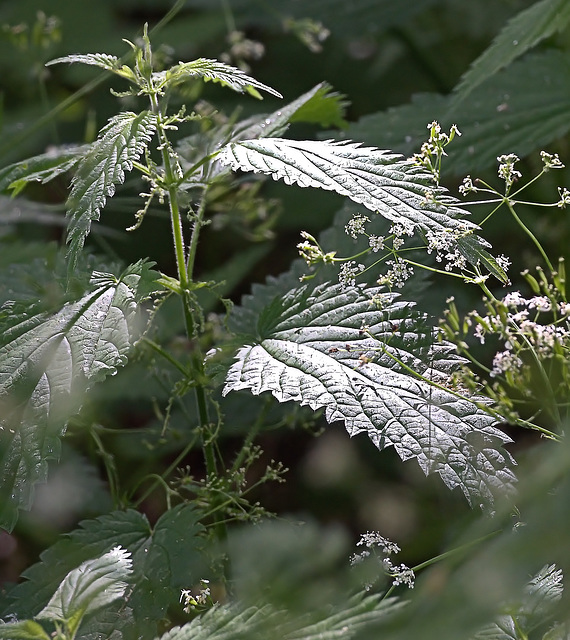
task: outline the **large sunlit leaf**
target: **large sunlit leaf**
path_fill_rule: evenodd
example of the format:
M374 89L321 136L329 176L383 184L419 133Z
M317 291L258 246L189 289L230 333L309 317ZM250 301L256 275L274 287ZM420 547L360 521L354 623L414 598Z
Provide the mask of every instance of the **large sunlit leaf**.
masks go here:
M122 597L127 589L127 580L132 573L132 562L130 553L120 546L116 546L107 553L99 557L84 562L78 567L67 574L44 609L35 616L37 620L46 620L66 622L71 630L77 630L84 616L101 608Z
M72 182L72 189L67 203L69 222L67 242L69 243L69 274L73 273L86 237L89 233L93 221L99 220L101 210L105 206L107 198L114 195L116 185L124 182L125 173L132 170L134 162L144 153L156 130L156 115L146 110L138 114L127 112L121 113L111 118L108 124L102 129L98 138L92 145L88 153L81 159Z
M468 72L464 75L455 90L455 99L457 103L462 102L475 88L500 69L505 67L544 39L566 28L570 20L570 3L566 0L542 0L522 11L510 20L494 41L472 65Z
M484 242L475 235L476 226L465 219L466 212L458 207L458 201L450 197L442 188L436 187L414 162L392 153L374 148L366 148L357 143L344 143L324 141L297 141L278 138L264 138L227 144L221 151L219 157L222 163L230 165L233 169L267 174L288 184L325 189L347 197L406 229L411 235L415 230L434 237L455 238L457 249L474 265L480 260L487 263L489 258L483 254ZM501 280L506 281L506 276L497 268L493 271Z
M199 515L192 505L180 505L168 511L151 526L146 516L134 510L116 511L93 520L83 521L79 527L42 553L41 561L26 570L20 583L12 589L0 610L0 616L7 617L12 614L20 619L33 617L45 607L60 584L70 572L83 563L108 552L110 547L120 546L129 551L132 557L132 574L128 581L132 588L122 599L92 614L81 626L81 635L94 633L93 638L105 631L105 637L115 637L114 633L120 633L123 640L150 640L157 635L157 627L169 607L179 606L180 589L190 588L204 576L204 561L200 553L202 528L198 521Z
M227 376L224 393L247 388L254 396L269 390L280 402L295 401L315 409L324 408L328 422L343 421L350 436L366 432L379 450L392 445L403 460L416 458L424 473L438 473L449 488L459 487L472 505L492 503L496 495L511 492L515 478L511 469L512 459L502 446L511 440L495 426L496 421L481 406L482 399L451 388L451 374L460 361L449 346L435 340L425 318L395 296L377 289L343 288L339 285L309 285L273 299L260 310L260 294L246 301L236 313L236 330L246 335ZM265 294L266 299L272 295L270 287Z
M58 457L60 437L70 416L76 412L87 389L94 383L114 373L126 363L129 351L141 328L139 302L147 296L156 278L147 264L140 262L128 268L119 279L111 274L93 272L92 289L78 300L68 302L54 312L45 309L45 303L5 303L0 312L0 523L9 529L15 524L18 507L29 508L33 495L33 484L46 478L48 460Z
M340 95L331 91L326 82L317 85L290 103L269 114L256 115L235 123L231 122L209 130L202 131L180 140L177 145L177 151L180 155L183 168L196 167L195 171L188 176L186 184L197 183L201 184L220 175L230 173L229 168L216 162L206 165L200 164L203 158L216 153L218 149L229 141L248 140L263 137L281 136L291 122L317 122L325 126L337 126L342 127L346 124L343 118L344 101Z

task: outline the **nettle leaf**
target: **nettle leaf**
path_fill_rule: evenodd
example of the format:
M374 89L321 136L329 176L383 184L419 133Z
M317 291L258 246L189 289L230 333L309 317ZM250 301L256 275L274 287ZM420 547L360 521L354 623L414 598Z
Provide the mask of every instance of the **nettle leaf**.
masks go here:
M34 181L45 183L73 169L90 147L86 145L73 147L66 146L54 148L45 153L10 165L0 170L0 192L11 190L17 193L28 183Z
M76 301L68 302L55 312L46 311L44 304L5 304L0 311L0 505L0 524L11 529L16 521L18 507L29 508L33 495L33 484L46 478L48 460L59 456L59 439L65 429L66 420L80 408L84 394L92 384L114 374L127 360L127 355L141 328L139 303L147 294L157 276L147 263L140 262L128 268L120 278L105 273L93 272L92 290Z
M130 553L118 545L107 553L97 558L83 562L80 566L73 570L65 577L44 609L34 617L35 619L65 622L75 632L84 616L101 608L122 597L128 585L126 581L132 573L132 562Z
M107 197L113 197L116 184L124 183L125 173L132 170L134 161L138 160L148 146L156 130L156 115L146 110L139 114L129 112L121 113L113 117L101 131L98 138L91 146L88 153L81 159L72 182L72 187L68 202L69 227L67 241L69 245L69 273L72 274L76 266L79 253L90 230L91 222L99 220L101 210L105 206Z
M62 63L78 63L100 67L101 68L112 72L119 73L123 66L120 59L114 55L94 53L96 54L73 54L54 59L46 63L46 66L50 66Z
M153 74L159 80L164 79L165 84L174 84L198 77L208 81L218 82L240 93L247 92L257 97L261 97L256 90L261 90L280 98L284 97L279 92L249 76L242 70L214 59L199 58L190 62L180 63L163 72Z
M344 113L349 103L342 94L336 92L326 83L322 83L321 85L317 85L316 90L309 100L306 100L294 111L289 119L290 122L301 122L316 123L324 127L329 126L344 128L348 126L347 122L344 118Z
M255 395L268 391L280 402L295 401L315 409L324 408L327 422L343 421L350 436L365 432L379 449L393 446L403 461L415 457L425 474L438 473L449 488L460 487L470 504L492 503L496 494L511 493L515 479L511 469L512 457L501 447L511 439L494 426L496 421L482 407L483 399L459 394L448 388L451 374L461 361L447 344L436 341L423 315L413 310L411 305L380 289L343 288L339 285L315 285L309 284L274 299L259 312L259 301L247 299L237 312L235 329L248 335L228 372L223 394L246 388ZM270 287L265 295L271 297ZM252 336L251 327L258 332Z
M269 605L244 608L236 604L216 606L182 627L175 627L162 636L159 640L248 640L252 638L271 638L275 640L335 640L340 637L347 639L362 637L364 631L377 629L379 625L387 620L403 606L394 598L383 599L378 595L365 595L359 594L346 600L344 604L335 607L335 612L331 614L329 609L317 612L311 616L293 616L288 612Z
M229 140L233 141L255 139L262 137L281 136L292 122L318 122L326 126L344 123L342 110L343 104L341 97L330 90L326 83L320 83L294 101L269 114L255 115L237 123L229 123L216 128L191 135L180 140L176 146L184 169L194 166L195 170L188 178L185 185L210 181L219 175L229 173L231 169L216 162L209 166L200 163L204 157L216 154L218 149Z
M152 527L146 516L134 510L116 511L92 520L83 521L78 529L63 537L41 555L41 561L23 572L24 580L11 590L0 614L5 617L12 614L20 618L31 618L49 602L57 588L77 566L109 552L110 548L119 546L129 551L132 558L132 573L127 581L132 588L125 593L122 599L91 614L81 627L81 637L105 629L106 637L114 637L114 631L124 640L150 640L156 636L158 624L171 606L179 606L180 589L191 587L206 575L201 550L202 526L198 523L199 515L192 505L179 505L163 514ZM114 613L109 617L110 609Z
M428 176L412 161L379 149L362 147L359 143L318 141L297 141L278 138L264 138L228 144L220 151L219 160L233 169L267 174L288 184L296 184L302 187L314 187L332 191L347 197L410 231L417 230L434 237L453 236L460 240L455 245L467 259L475 264L483 255L478 255L487 244L475 235L476 225L465 220L466 212L457 206L458 201L447 194L444 189L435 186ZM502 273L500 279L506 282L506 275Z
M570 4L565 0L542 0L522 11L509 21L493 42L478 59L473 62L469 71L465 73L455 90L455 102L459 103L465 99L478 85L522 55L541 41L566 28L570 20Z
M554 565L546 565L532 578L526 586L520 603L516 606L508 606L512 613L500 615L495 622L489 624L476 634L474 640L518 640L521 636L521 632L525 633L526 638L534 628L544 623L553 612L556 604L561 600L563 589L563 573Z

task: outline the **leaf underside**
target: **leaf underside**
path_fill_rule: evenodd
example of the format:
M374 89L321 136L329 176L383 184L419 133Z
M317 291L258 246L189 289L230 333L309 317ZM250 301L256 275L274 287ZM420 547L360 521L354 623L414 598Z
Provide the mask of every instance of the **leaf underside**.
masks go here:
M459 202L447 194L444 189L435 186L429 177L412 161L386 151L363 147L359 143L319 141L297 141L278 138L263 138L227 144L220 153L219 160L233 169L268 174L277 180L282 179L287 184L296 184L302 187L313 187L333 191L346 197L410 231L419 230L434 237L456 238L455 247L469 261L476 264L478 260L487 261L483 247L489 245L475 234L476 225L465 220L466 212L458 206ZM503 281L507 277L496 267L495 271Z
M446 389L451 374L461 362L450 346L434 340L425 318L396 296L377 289L348 288L327 284L315 287L310 284L275 299L260 312L251 298L237 312L237 330L257 325L258 334L250 344L241 348L227 374L224 393L247 388L255 395L269 390L280 402L293 400L314 410L324 408L327 422L343 421L350 436L365 432L379 449L393 446L403 461L415 457L424 473L438 473L449 488L460 487L470 504L491 504L497 494L511 493L515 479L511 469L512 459L502 446L511 440L494 425L496 421L478 405L483 398L460 395Z
M59 439L64 431L67 419L79 409L84 394L93 383L113 374L126 363L128 353L139 332L137 301L139 285L153 278L145 265L137 262L120 280L109 274L98 274L93 290L77 301L66 303L59 311L52 313L20 303L4 306L0 313L0 524L11 530L16 520L18 507L29 508L33 497L33 484L46 478L48 460L59 457Z
M107 126L102 129L98 138L91 146L88 153L81 159L72 182L72 187L67 205L69 221L67 240L69 244L69 273L73 275L79 255L93 222L99 220L101 210L105 206L107 198L114 195L116 185L124 182L125 173L132 170L134 162L144 153L156 130L156 115L147 111L137 114L130 112L121 113L111 118Z

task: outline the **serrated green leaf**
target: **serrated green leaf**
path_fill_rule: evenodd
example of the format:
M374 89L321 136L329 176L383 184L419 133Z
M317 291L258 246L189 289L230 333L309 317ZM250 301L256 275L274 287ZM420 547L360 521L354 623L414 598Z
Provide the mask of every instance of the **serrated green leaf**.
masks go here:
M88 388L94 383L114 373L126 363L128 353L139 332L140 311L137 303L146 295L149 281L154 281L157 275L150 271L149 265L141 262L131 268L119 280L111 274L98 274L95 288L77 301L67 303L55 313L46 311L41 305L5 304L0 313L0 404L2 409L0 431L0 523L10 529L16 521L18 507L29 508L33 494L33 484L46 478L47 460L59 457L59 438L64 431L67 419L77 411Z
M339 105L336 94L324 93L327 88L326 84L319 84L292 102L270 114L262 114L251 117L237 123L231 123L181 139L177 146L177 151L180 155L184 167L197 165L205 157L216 153L220 146L226 144L228 140L233 141L255 139L262 137L282 135L299 111L306 105L314 105L310 110L322 111L324 115L334 111L329 102ZM212 166L202 167L187 179L189 183L202 183L222 173L228 173L229 169L216 163ZM296 119L301 122L301 117ZM338 116L343 117L340 112Z
M204 562L200 553L202 527L198 523L199 515L192 505L179 505L162 515L152 528L145 515L134 510L118 511L81 523L79 528L67 535L43 553L40 562L27 569L23 575L24 580L9 593L10 600L1 615L15 614L20 618L33 616L44 607L67 574L80 564L109 550L110 546L120 545L132 554L133 573L129 580L132 589L122 601L118 609L111 605L114 614L110 621L104 608L93 614L85 622L86 629L102 631L99 622L103 623L109 638L120 631L123 640L151 640L157 633L157 626L169 607L178 605L181 588L189 588L204 577Z
M117 71L121 66L121 62L119 58L113 55L105 54L73 54L61 57L52 60L46 63L47 66L64 63L78 63L95 66L111 71Z
M19 622L5 623L0 621L0 639L5 640L50 640L50 635L46 633L42 626L36 622L31 620L25 620Z
M541 41L566 28L570 19L570 3L566 0L541 0L521 12L509 21L493 42L478 59L473 62L469 71L465 73L455 89L454 103L462 102L478 85L522 55Z
M567 88L570 81L570 55L562 51L549 50L538 54L530 54L510 66L508 72L496 74L474 90L468 99L455 108L450 98L432 94L421 94L414 96L411 103L363 117L343 133L347 138L364 140L368 144L394 149L408 156L417 151L428 136L426 125L436 119L445 129L455 123L462 133L446 150L450 157L443 162L443 171L457 175L471 174L496 165L498 155L513 152L522 158L564 136L570 129L570 120L566 117L570 106L570 100Z
M73 147L57 147L45 153L10 165L0 170L0 191L4 192L13 189L18 192L28 183L34 181L45 183L73 169L89 148L85 145Z
M331 615L329 610L319 612L309 618L305 616L291 616L286 612L268 605L243 609L238 605L225 605L217 606L182 627L175 627L159 638L161 640L249 640L253 638L272 638L272 640L335 640L341 637L347 640L358 637L367 629L375 629L402 607L395 599L382 599L377 595L365 595L359 594L350 598Z
M546 565L531 579L526 589L525 597L521 606L520 613L526 617L529 623L536 622L540 622L540 619L552 611L555 604L561 600L563 591L563 575L562 570L558 569L555 565Z
M122 64L121 60L115 56L107 54L97 54L73 54L55 59L48 62L45 66L49 66L62 63L79 63L98 67L114 73L123 77L137 84L137 79L133 71L127 66Z
M37 620L64 621L73 634L76 631L84 616L101 608L122 597L128 585L126 581L132 573L132 562L130 553L118 545L107 553L97 558L86 561L68 573L44 609L35 616Z
M466 258L476 264L480 257L479 253L487 244L475 235L476 225L467 221L457 199L451 198L444 189L435 186L427 175L412 161L395 154L375 148L362 147L359 143L316 141L297 141L278 138L264 138L229 144L220 151L219 160L233 169L267 174L288 184L326 189L347 197L411 232L419 231L429 237L447 237Z
M345 99L343 95L333 91L328 84L324 83L319 86L313 96L307 100L294 112L290 118L290 122L302 122L315 123L324 127L328 126L337 127L342 129L347 127L348 123L344 118L344 112L349 103Z
M218 82L232 89L241 93L259 89L280 98L284 97L278 91L254 79L241 70L214 59L199 58L190 62L180 63L163 72L153 74L160 85L161 81L166 85L173 85L192 78L200 77L207 81ZM262 97L258 94L253 93L254 97Z
M494 622L488 625L475 635L474 640L518 640L521 636L521 632L525 633L526 638L532 630L544 622L552 612L556 603L561 600L563 589L563 573L554 565L546 565L527 584L521 601L515 606L511 605L506 608L512 613L502 615Z
M248 299L245 303L244 324L240 325L241 310L237 312L237 329L249 335L227 374L224 394L246 388L255 395L269 390L280 402L293 400L314 409L324 408L327 422L343 421L350 435L366 432L379 450L392 445L403 460L416 458L424 473L438 473L449 488L459 487L471 504L492 503L496 494L511 493L515 479L511 469L512 459L502 446L511 440L495 426L496 420L481 408L482 398L465 396L447 389L450 375L460 361L448 345L435 342L423 316L411 309L411 305L397 300L397 296L377 289L343 288L339 285L313 285L309 284L274 300L259 313L247 313ZM367 326L372 337L361 329ZM247 326L256 328L254 336ZM252 314L258 321L252 324Z
M69 245L69 274L72 275L77 263L79 253L90 230L92 221L97 221L108 197L113 197L116 185L124 182L125 172L132 171L133 163L144 153L156 130L156 115L146 110L139 114L129 112L121 113L111 118L107 126L102 129L98 138L91 146L89 152L81 159L72 182L72 189L67 203L69 222L67 241Z

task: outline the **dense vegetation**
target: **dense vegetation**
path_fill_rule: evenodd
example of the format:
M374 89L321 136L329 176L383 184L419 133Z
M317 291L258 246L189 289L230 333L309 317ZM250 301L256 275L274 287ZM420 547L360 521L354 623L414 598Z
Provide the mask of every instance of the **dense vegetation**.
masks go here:
M296 2L222 1L51 3L48 8L31 1L5 2L0 9L3 106L0 181L0 544L3 563L0 638L209 638L567 638L569 633L564 578L568 573L569 459L565 437L570 393L570 305L566 298L568 117L570 1L520 1Z

